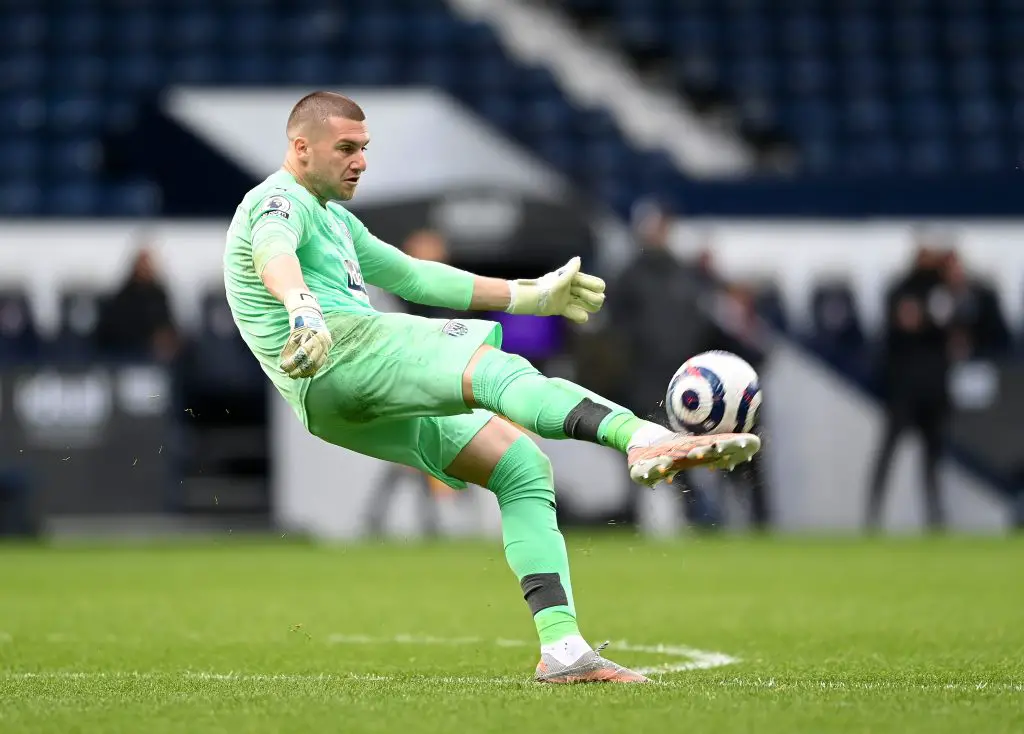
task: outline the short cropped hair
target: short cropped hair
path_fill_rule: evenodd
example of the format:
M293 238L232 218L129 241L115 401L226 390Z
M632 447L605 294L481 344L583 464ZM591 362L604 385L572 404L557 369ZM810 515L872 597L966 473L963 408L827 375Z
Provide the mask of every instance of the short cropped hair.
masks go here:
M362 109L355 101L344 95L336 93L323 91L316 91L305 96L296 103L289 116L286 129L290 138L300 128L313 123L322 124L332 117L342 118L359 122L365 120L365 115Z

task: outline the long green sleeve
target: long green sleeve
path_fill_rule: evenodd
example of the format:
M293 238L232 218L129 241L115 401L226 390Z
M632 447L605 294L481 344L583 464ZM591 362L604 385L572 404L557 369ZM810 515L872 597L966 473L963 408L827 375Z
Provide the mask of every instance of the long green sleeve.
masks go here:
M474 275L445 264L413 258L372 235L355 217L350 217L350 226L361 271L366 282L390 292L408 301L420 304L457 310L468 310L471 304L474 286Z

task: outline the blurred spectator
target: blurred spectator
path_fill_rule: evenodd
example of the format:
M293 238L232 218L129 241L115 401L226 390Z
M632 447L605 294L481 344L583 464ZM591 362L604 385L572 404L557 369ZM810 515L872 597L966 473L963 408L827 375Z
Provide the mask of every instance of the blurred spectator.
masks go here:
M1011 337L996 290L992 286L969 275L959 254L954 250L946 255L944 268L946 284L953 299L954 305L951 340L951 356L954 361L998 358L1008 353L1011 345Z
M887 476L898 440L906 430L919 430L923 440L923 488L927 524L932 530L942 527L945 521L938 482L938 465L943 452L944 432L950 409L948 378L950 366L950 339L955 306L946 282L946 256L931 236L919 237L913 267L888 292L886 300L885 340L881 366L884 404L887 412L886 423L876 458L867 507L867 523L870 529L879 526Z
M770 352L769 334L765 324L758 315L756 307L757 290L744 284L734 283L726 286L714 300L712 308L712 328L708 335L708 339L701 351L712 350L729 351L744 359L760 374L766 364ZM767 528L771 520L764 466L764 447L751 461L724 475L725 480L736 489L749 491L751 525L759 531ZM763 407L753 431L761 436Z
M154 255L148 246L143 245L138 250L132 263L129 275L123 285L103 303L97 327L97 344L100 350L113 357L120 358L154 359L163 362L171 362L177 354L180 346L178 330L175 326L170 309L167 291L157 273Z
M645 202L636 207L634 219L634 239L637 249L635 258L610 285L607 304L613 327L622 341L628 362L625 366L627 388L622 394L627 406L639 416L664 423L666 419L663 403L667 384L684 359L700 351L709 327L707 317L700 307L701 298L712 286L706 269L707 259L684 260L675 256L670 250L671 215L657 203Z
M441 233L433 229L420 229L412 232L404 241L401 248L406 254L417 259L445 263L449 262L450 255L447 243ZM448 319L464 317L463 313L438 307L425 305L402 301L401 306L406 312L429 318L441 318Z
M419 502L418 518L422 523L423 532L428 537L436 537L440 529L439 509L436 503L439 496L452 492L446 485L419 471L397 464L389 463L370 494L370 504L367 510L366 519L368 532L373 535L383 535L386 520L395 492L403 479L409 479L415 486ZM420 259L438 262L447 262L449 258L447 243L440 233L430 228L413 231L404 241L401 248L407 255ZM460 317L459 313L441 308L403 301L399 304L406 312L423 317L448 319Z

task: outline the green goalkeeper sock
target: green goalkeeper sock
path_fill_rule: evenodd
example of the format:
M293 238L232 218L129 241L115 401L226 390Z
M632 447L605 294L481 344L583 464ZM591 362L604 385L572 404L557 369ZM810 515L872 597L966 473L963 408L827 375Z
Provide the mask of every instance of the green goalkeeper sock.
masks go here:
M522 436L511 445L496 465L487 484L495 494L500 508L504 546L507 563L518 579L525 599L532 613L541 644L546 645L579 633L570 582L568 558L564 539L557 526L553 480L550 462L535 443L527 436Z
M481 406L502 415L544 438L582 440L612 447L625 454L638 430L649 427L646 433L659 437L668 433L666 429L637 417L627 409L603 398L567 380L546 377L524 358L497 350L487 350L476 365L472 381L474 397Z

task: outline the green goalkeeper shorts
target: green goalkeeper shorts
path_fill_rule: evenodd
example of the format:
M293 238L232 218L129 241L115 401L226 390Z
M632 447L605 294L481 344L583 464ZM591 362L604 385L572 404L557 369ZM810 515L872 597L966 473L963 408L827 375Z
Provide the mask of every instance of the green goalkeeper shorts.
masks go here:
M482 345L500 347L502 334L499 323L482 320L443 320L398 313L326 314L335 344L325 370L312 379L303 400L307 430L323 440L358 453L420 469L458 489L467 485L443 471L494 414L468 408L463 398L462 377L471 358Z

